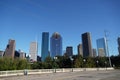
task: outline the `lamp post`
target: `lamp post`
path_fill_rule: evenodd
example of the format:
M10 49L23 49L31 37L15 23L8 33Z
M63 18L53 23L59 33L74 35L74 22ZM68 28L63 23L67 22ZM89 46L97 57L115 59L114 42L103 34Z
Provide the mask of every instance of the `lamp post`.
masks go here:
M72 73L73 71L73 58L71 56L70 58L72 62Z
M107 71L107 62L105 60L105 67Z
M57 57L54 57L55 63L55 74L56 72L56 63Z
M98 60L96 61L97 65L97 70L99 70L99 64L98 66L99 61Z
M86 59L83 59L84 65L84 71L86 71L86 69L85 62L86 64Z

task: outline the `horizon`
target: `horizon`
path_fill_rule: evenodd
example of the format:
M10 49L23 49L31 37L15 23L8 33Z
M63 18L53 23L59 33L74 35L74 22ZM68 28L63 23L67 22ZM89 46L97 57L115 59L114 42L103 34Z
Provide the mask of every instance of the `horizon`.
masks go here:
M119 28L120 30L120 4L119 6L120 2L119 0L90 0L92 1L86 0L87 1L81 0L74 0L76 1L68 0L70 1L64 0L51 0L53 1L45 0L37 0L33 1L27 0L0 0L0 18L1 16L0 23L1 30L0 33L0 50L5 50L8 43L8 40L12 38L12 39L16 40L16 50L20 49L28 54L29 53L30 43L37 40L39 45L38 48L38 55L42 56L41 55L41 48L42 36L42 32L49 32L49 40L50 42L50 38L54 32L57 32L62 36L63 40L63 51L66 50L67 45L68 46L73 46L73 50L74 54L77 54L77 45L81 43L82 43L81 33L82 34L86 32L90 32L91 34L92 48L96 48L97 50L96 41L97 39L105 37L104 29L105 31L106 29L107 33L107 34L109 50L110 55L118 55L118 48L117 39L120 35ZM49 51L50 49L50 44L49 46Z

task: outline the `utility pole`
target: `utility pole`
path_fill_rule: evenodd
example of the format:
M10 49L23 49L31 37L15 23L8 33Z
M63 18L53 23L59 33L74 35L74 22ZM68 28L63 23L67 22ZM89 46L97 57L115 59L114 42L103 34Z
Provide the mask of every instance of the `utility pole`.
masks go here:
M111 61L109 53L108 42L107 35L107 31L104 31L105 35L106 43L107 52L109 60L109 64L111 68L112 66Z

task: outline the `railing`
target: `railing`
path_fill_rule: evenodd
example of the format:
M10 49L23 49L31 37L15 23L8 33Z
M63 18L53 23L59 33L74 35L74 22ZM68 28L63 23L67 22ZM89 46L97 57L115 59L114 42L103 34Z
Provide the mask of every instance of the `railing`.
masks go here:
M36 74L50 73L54 73L55 71L55 69L42 69L30 70L24 69L26 70L20 70L6 71L0 71L0 77L11 76L16 76L23 75ZM59 72L72 72L85 71L92 71L105 70L114 70L114 68L64 68L60 69L56 69L57 74Z

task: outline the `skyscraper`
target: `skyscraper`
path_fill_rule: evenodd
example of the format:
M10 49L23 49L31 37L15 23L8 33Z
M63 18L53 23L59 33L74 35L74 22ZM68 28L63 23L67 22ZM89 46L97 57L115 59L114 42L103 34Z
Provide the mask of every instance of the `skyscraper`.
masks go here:
M101 39L97 39L96 43L97 41L97 44L98 56L101 57L107 56L107 51L106 38L99 38ZM105 51L101 53L99 52L101 52L101 49L104 49L102 51Z
M120 38L119 36L117 42L118 40L118 50L120 56Z
M93 53L91 41L91 37L89 32L85 32L87 33L82 34L82 39L83 51L83 57L92 57L93 55Z
M77 46L78 54L79 55L83 56L83 51L82 44L80 44Z
M4 56L7 57L14 58L15 52L15 40L9 39L8 45L7 45Z
M54 33L53 34L50 40L50 50L51 56L52 58L56 56L62 56L62 38L60 34L56 32Z
M43 32L42 35L42 45L41 49L42 47L41 52L41 56L43 62L46 58L47 57L49 56L49 49L48 51L49 47L49 33L47 32Z
M93 49L93 57L97 57L97 54L96 49Z
M105 53L104 48L98 48L98 51L99 55L97 56L101 57L105 57Z
M0 58L3 57L4 51L1 51L0 49Z
M26 56L25 55L27 54L19 49L18 51L20 56L19 55L20 59L25 59Z
M37 42L31 42L30 45L30 51L29 49L30 56L30 60L33 61L37 61L37 57L38 47Z
M66 55L70 57L71 56L73 56L73 47L72 46L68 46L67 48L66 46Z

